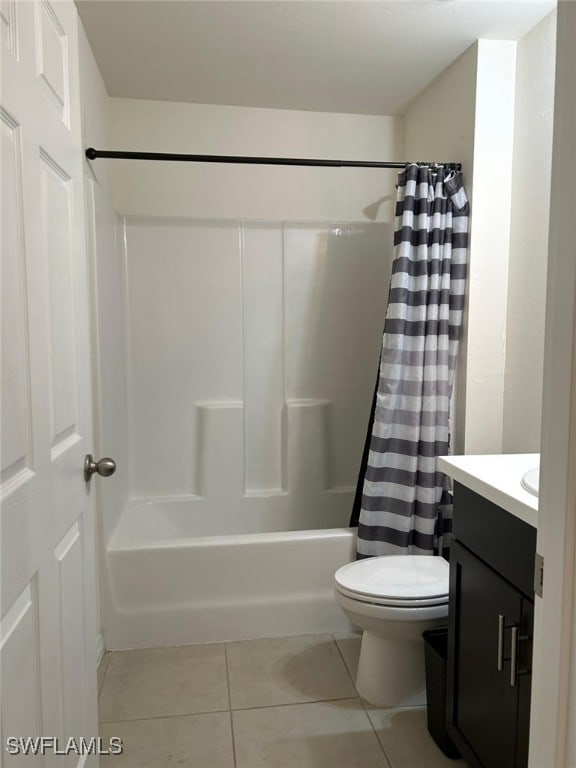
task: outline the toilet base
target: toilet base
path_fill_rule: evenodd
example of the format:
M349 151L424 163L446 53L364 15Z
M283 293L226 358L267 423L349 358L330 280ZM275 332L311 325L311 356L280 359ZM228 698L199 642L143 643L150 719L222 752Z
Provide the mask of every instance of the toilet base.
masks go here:
M421 636L403 637L388 637L365 630L363 635L356 681L356 687L360 696L376 706L395 707L424 706L426 702L424 659L424 643Z

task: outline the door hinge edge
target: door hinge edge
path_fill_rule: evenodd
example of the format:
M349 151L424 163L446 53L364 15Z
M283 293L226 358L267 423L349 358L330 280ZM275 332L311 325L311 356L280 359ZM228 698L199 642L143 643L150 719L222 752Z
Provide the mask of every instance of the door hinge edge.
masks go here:
M534 592L537 596L542 597L543 595L544 563L544 558L541 554L537 553L535 554L534 583Z

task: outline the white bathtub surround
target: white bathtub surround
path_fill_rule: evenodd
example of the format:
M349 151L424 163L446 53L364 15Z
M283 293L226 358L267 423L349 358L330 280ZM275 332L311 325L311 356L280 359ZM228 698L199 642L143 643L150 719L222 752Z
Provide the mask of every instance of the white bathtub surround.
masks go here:
M226 535L207 535L206 525L198 538L194 513L189 505L186 516L176 503L173 516L168 505L147 507L144 514L135 514L123 520L110 543L106 553L111 593L107 614L106 640L108 649L137 648L323 632L346 631L351 626L333 600L333 575L336 569L353 559L355 550L355 530L345 529Z
M540 453L523 454L470 455L442 457L438 459L438 469L454 479L532 526L537 527L538 521L538 498L526 490L522 485L522 477L528 471L540 465Z
M306 222L252 222L128 217L125 221L128 298L128 381L131 501L124 506L118 523L107 530L106 642L109 649L342 629L344 620L332 599L331 578L337 567L353 558L353 532L347 530L370 405L385 308L392 243L391 227L385 223ZM245 578L244 592L236 591ZM308 581L294 574L308 574Z
M285 507L287 501L275 498L289 493L294 520L287 529L347 526L369 409L384 313L392 244L390 227L385 224L290 223L151 219L126 219L129 319L132 497L147 499L190 497L200 514L209 514L210 499L226 497L246 506L262 506L261 496L269 497L269 522L252 532L276 530L275 507ZM229 533L225 524L214 533Z

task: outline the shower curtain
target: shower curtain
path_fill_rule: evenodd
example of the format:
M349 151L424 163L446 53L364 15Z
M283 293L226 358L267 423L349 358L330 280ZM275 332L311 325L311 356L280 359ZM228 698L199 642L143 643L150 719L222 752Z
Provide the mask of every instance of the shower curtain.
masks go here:
M432 167L410 164L399 176L397 188L395 250L384 331L379 374L360 474L351 524L358 525L357 547L358 558L391 554L431 554L439 537L451 529L451 496L447 478L436 469L436 458L449 452L449 410L464 303L468 238L468 203L461 172L446 172L443 166Z

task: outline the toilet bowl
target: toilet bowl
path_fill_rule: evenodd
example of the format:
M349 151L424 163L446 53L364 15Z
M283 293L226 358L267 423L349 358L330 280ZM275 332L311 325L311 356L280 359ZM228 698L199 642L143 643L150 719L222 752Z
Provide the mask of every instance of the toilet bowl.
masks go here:
M424 650L422 632L447 623L448 609L449 565L443 558L434 556L400 555L368 558L342 566L335 574L335 599L352 623L363 630L363 634L356 681L356 687L360 696L375 705L388 707L419 706L426 704L424 665Z

